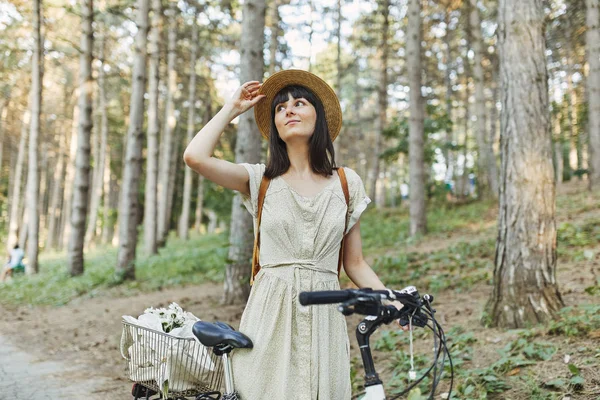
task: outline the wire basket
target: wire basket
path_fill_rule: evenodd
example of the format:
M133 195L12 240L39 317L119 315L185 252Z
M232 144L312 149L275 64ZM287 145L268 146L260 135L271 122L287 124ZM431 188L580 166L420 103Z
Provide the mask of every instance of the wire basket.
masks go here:
M157 392L176 397L196 396L200 394L216 391L222 391L223 366L220 357L216 356L210 348L206 348L193 338L180 338L155 330L122 321L123 325L121 340L121 353L127 362L126 371L127 377L132 381L140 384Z

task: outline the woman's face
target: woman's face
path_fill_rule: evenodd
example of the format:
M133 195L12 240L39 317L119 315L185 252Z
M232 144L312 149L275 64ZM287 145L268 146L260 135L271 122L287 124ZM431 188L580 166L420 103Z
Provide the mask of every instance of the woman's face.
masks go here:
M311 137L315 130L316 118L316 111L313 105L304 98L295 98L289 93L287 102L276 104L275 111L274 122L280 137L286 144L291 139L296 139L303 138L306 142Z

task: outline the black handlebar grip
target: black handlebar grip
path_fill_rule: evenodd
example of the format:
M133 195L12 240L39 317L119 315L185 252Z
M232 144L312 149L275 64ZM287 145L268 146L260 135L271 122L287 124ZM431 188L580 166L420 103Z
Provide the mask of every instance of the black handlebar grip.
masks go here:
M348 300L352 297L352 293L348 291L342 290L335 291L326 291L304 292L299 293L299 301L301 305L326 304L332 304L341 303Z

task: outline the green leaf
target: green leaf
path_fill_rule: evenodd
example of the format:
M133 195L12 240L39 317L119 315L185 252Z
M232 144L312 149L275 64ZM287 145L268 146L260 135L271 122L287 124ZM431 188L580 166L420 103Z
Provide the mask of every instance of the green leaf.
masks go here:
M547 387L561 389L565 387L565 381L562 379L558 378L558 379L551 380L543 384Z
M583 377L579 376L575 376L571 378L569 382L573 385L582 385L585 381Z
M407 400L421 400L422 398L421 392L419 388L413 388L409 393Z
M569 365L568 363L568 368L571 373L576 376L580 374L580 372L579 368L575 365L571 363Z

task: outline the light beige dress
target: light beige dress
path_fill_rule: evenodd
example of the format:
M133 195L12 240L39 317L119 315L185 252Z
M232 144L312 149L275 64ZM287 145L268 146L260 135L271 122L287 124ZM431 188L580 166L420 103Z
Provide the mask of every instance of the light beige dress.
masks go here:
M339 177L334 171L335 179L316 195L309 198L299 195L281 176L272 180L265 196L261 225L260 261L261 269L255 279L247 305L241 319L240 330L253 340L254 348L235 350L232 358L235 385L243 400L347 400L351 398L349 340L344 316L338 312L335 305L301 306L298 302L298 294L303 291L328 290L339 290L337 270L339 252L347 209ZM345 168L350 197L348 230L354 225L369 203L361 178L351 169ZM265 168L264 164L244 164L250 176L250 197L243 196L243 204L253 216L255 231L259 187Z

